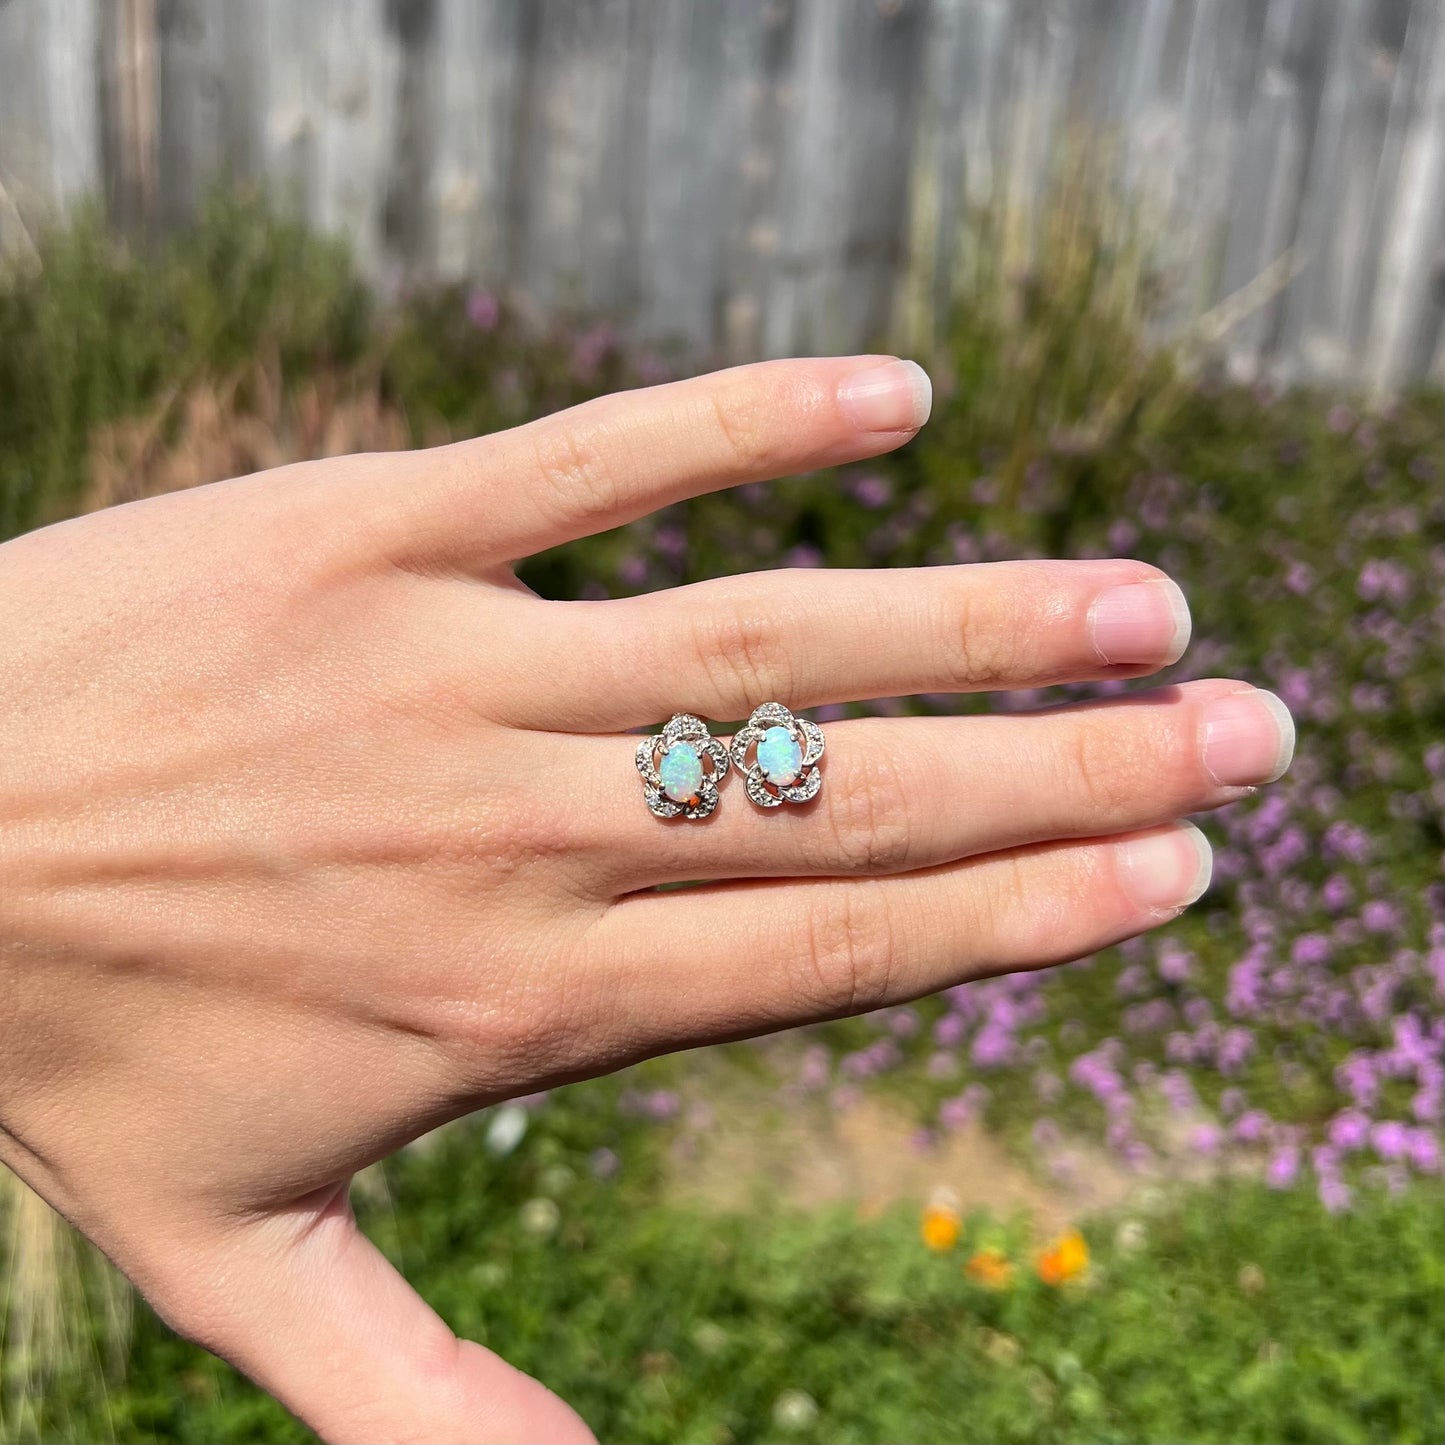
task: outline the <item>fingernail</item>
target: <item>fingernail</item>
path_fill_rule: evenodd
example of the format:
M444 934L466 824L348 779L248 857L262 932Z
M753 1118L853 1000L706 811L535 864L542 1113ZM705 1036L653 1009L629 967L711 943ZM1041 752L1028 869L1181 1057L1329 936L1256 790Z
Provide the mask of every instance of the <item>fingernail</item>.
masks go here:
M1170 579L1160 578L1113 587L1097 595L1089 611L1088 624L1092 643L1100 659L1107 664L1173 663L1182 655L1191 635L1191 620L1187 602L1180 588Z
M1121 885L1130 898L1141 908L1155 914L1175 914L1192 904L1205 892L1212 875L1212 851L1207 840L1197 827L1182 821L1167 830L1127 840L1116 845L1116 865Z
M932 387L927 373L914 361L894 360L853 373L840 383L837 394L840 407L859 429L879 432L916 430L926 422L931 411Z
M1212 779L1222 786L1245 786L1269 783L1278 779L1289 768L1295 745L1295 727L1288 709L1277 696L1265 690L1254 689L1213 699L1204 709L1203 766Z

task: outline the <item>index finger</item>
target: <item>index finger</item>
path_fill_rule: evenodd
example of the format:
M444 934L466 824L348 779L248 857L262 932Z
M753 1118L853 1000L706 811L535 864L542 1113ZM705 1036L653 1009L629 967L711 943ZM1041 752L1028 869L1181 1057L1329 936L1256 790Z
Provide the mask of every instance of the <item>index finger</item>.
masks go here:
M702 493L879 455L908 441L928 418L932 387L924 370L911 361L875 356L764 361L669 384L610 395L504 432L405 455L402 476L382 479L384 526L405 556L483 570L635 519L663 506Z

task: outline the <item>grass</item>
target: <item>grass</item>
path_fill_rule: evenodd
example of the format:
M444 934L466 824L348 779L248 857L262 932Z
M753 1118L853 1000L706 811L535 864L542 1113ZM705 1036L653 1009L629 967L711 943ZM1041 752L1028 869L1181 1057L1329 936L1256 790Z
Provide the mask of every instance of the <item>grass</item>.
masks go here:
M461 1128L389 1165L390 1205L362 1205L366 1223L452 1325L535 1373L577 1406L603 1439L638 1441L1046 1441L1423 1442L1440 1439L1442 1296L1438 1195L1426 1189L1373 1200L1347 1231L1337 1228L1310 1193L1276 1194L1255 1183L1165 1197L1148 1209L1084 1225L1093 1261L1080 1282L1052 1289L1034 1277L1022 1225L972 1219L957 1250L934 1254L923 1247L914 1210L864 1222L843 1211L737 1218L659 1204L655 1139L622 1139L594 1090L581 1089L537 1115L518 1153L500 1162L484 1149L478 1127ZM104 1404L95 1393L71 1393L47 1440L278 1441L310 1438L282 1410L222 1364L175 1340L146 1313L138 1322L125 1383ZM1020 1260L1014 1288L1000 1293L969 1280L962 1266L973 1241L998 1240ZM617 1181L594 1179L588 1158L605 1140L629 1161Z

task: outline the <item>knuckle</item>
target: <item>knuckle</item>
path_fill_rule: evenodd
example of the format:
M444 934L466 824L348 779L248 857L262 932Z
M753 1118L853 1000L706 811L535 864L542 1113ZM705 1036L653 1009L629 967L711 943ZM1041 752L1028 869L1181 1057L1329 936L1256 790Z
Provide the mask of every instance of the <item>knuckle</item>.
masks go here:
M587 973L569 956L550 950L545 960L509 961L514 965L505 981L467 989L453 1002L451 1017L432 1021L435 1037L455 1064L469 1091L477 1094L504 1095L522 1078L539 1079L552 1076L576 1064L581 1042L592 1026L596 999L582 985Z
M854 1014L878 1007L889 998L895 938L888 902L881 883L875 880L857 880L822 890L821 900L805 913L798 960L797 995L802 1010L811 1015Z
M1027 655L1024 638L1017 627L1005 625L992 607L982 605L977 596L965 592L946 603L934 635L942 639L944 665L948 679L954 685L964 689L986 688L1003 683L1016 683L1029 672L1019 666Z
M769 421L769 409L751 386L741 391L736 389L714 392L711 399L714 418L722 444L731 459L733 469L740 473L754 474L767 469L774 453L775 422Z
M557 519L567 520L581 515L606 514L617 510L626 500L618 474L589 428L575 410L562 419L541 425L533 435L533 464L543 504Z
M1063 752L1072 776L1067 781L1088 819L1106 821L1127 815L1139 792L1139 777L1151 777L1156 771L1147 755L1150 749L1140 746L1128 723L1121 729L1100 719L1076 722L1070 746Z
M989 867L986 886L973 890L968 901L967 935L982 941L986 953L1002 968L1030 966L1077 956L1075 941L1088 935L1089 921L1096 910L1096 891L1091 887L1088 872L1077 867L1078 850L1064 849L1045 860L1025 854L999 856Z
M693 620L692 646L701 672L711 691L710 711L727 714L741 702L746 705L765 700L790 701L793 689L793 672L788 653L775 622L769 617L739 605L723 605L699 614Z
M874 749L851 756L846 767L836 771L824 792L832 853L831 866L841 865L845 871L862 874L898 872L908 868L915 853L914 810L896 761L882 749Z

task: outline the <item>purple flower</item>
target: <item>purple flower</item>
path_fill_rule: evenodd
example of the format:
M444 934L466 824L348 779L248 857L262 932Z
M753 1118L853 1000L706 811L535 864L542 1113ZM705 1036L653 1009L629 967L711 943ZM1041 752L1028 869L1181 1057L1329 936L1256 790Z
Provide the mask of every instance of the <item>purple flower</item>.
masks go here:
M594 380L603 361L616 349L617 335L613 327L606 323L601 323L581 333L573 343L570 360L570 369L575 380L585 383Z
M1327 828L1322 841L1322 848L1326 858L1338 858L1357 863L1367 862L1372 852L1371 841L1367 832L1356 824L1342 819L1334 822Z
M1287 590L1298 597L1310 592L1314 585L1314 573L1306 563L1296 561L1290 565L1285 574L1284 585Z
M1031 1133L1033 1144L1042 1151L1048 1151L1057 1146L1061 1138L1058 1126L1051 1118L1042 1117L1034 1122Z
M912 1008L905 1007L895 1010L889 1020L889 1028L894 1036L900 1038L909 1038L917 1034L921 1025L916 1011Z
M1235 1027L1225 1030L1220 1039L1216 1054L1216 1064L1221 1073L1232 1074L1239 1070L1255 1051L1255 1036L1247 1029Z
M1352 1152L1364 1148L1370 1137L1370 1121L1367 1116L1358 1110L1351 1109L1342 1111L1333 1118L1328 1127L1327 1135L1332 1145L1341 1152Z
M1017 1050L1016 1039L1011 1031L990 1019L975 1037L970 1055L974 1064L981 1068L1001 1067L1013 1061Z
M1190 1147L1199 1154L1211 1156L1217 1153L1224 1141L1223 1131L1214 1123L1204 1122L1195 1126L1189 1136Z
M1343 403L1337 403L1331 406L1327 414L1327 425L1330 431L1338 435L1342 435L1352 431L1358 420L1357 414L1347 405Z
M1270 1133L1271 1121L1268 1115L1258 1109L1251 1109L1240 1115L1232 1127L1233 1138L1242 1143L1253 1144L1263 1142Z
M1434 1130L1426 1128L1417 1128L1410 1131L1408 1154L1410 1162L1417 1171L1423 1174L1431 1174L1441 1172L1442 1156L1440 1138Z
M616 1177L621 1167L621 1160L615 1151L606 1147L600 1147L592 1152L589 1158L589 1169L598 1180L609 1180Z
M1125 1032L1133 1034L1160 1032L1171 1027L1176 1021L1175 1010L1167 999L1159 998L1126 1009L1121 1017L1121 1024Z
M831 1074L831 1060L827 1049L820 1045L811 1045L804 1052L800 1061L798 1072L798 1083L802 1088L811 1092L822 1089L829 1082Z
M967 1125L987 1102L989 1090L979 1085L971 1085L961 1093L947 1100L940 1106L938 1118L940 1126L947 1130L957 1130Z
M484 333L492 331L498 325L500 318L500 306L495 296L488 290L477 288L469 292L466 301L465 310L468 322L477 330Z
M1165 1042L1165 1053L1168 1060L1173 1063L1188 1064L1194 1060L1195 1053L1193 1036L1187 1033L1177 1031L1169 1034Z
M680 1110L680 1100L677 1094L670 1090L658 1089L652 1091L646 1096L643 1107L648 1117L659 1122L669 1120L676 1117Z
M1156 965L1158 973L1163 980L1172 984L1181 984L1189 979L1194 959L1192 954L1171 938L1166 938L1160 945Z
M1188 1075L1177 1069L1167 1071L1159 1077L1159 1089L1173 1110L1180 1113L1190 1113L1198 1108L1198 1100L1193 1085Z
M1134 547L1139 539L1139 530L1134 524L1126 519L1117 519L1110 524L1108 531L1108 549L1115 555L1127 555Z
M868 473L854 481L851 489L854 497L862 506L872 509L876 509L886 506L893 498L893 488L891 482L884 476L874 473Z
M1375 1123L1370 1132L1370 1141L1377 1155L1388 1162L1403 1159L1410 1153L1412 1141L1412 1131L1404 1124L1394 1120L1386 1120Z
M1182 1010L1185 1021L1191 1028L1200 1029L1212 1023L1213 1011L1208 999L1196 996L1186 1000Z
M959 1014L950 1012L938 1019L933 1028L933 1036L936 1043L942 1047L949 1048L956 1046L962 1039L967 1027L965 1019Z
M1286 1145L1275 1151L1266 1169L1266 1179L1269 1187L1280 1190L1287 1189L1292 1186L1298 1175L1300 1164L1300 1156L1298 1148L1293 1145Z
M1115 991L1120 998L1137 997L1148 990L1148 975L1141 964L1132 964L1120 971L1115 982Z
M1357 579L1357 593L1365 601L1385 601L1398 608L1407 602L1413 589L1412 577L1408 569L1394 560L1380 559L1371 559L1364 564Z
M1349 1056L1335 1071L1336 1085L1349 1094L1359 1108L1366 1109L1373 1107L1378 1096L1379 1084L1376 1069L1372 1056L1362 1051L1357 1051Z
M1389 901L1378 899L1372 899L1366 903L1361 913L1361 921L1368 932L1380 934L1398 932L1402 924L1402 916L1397 906Z

